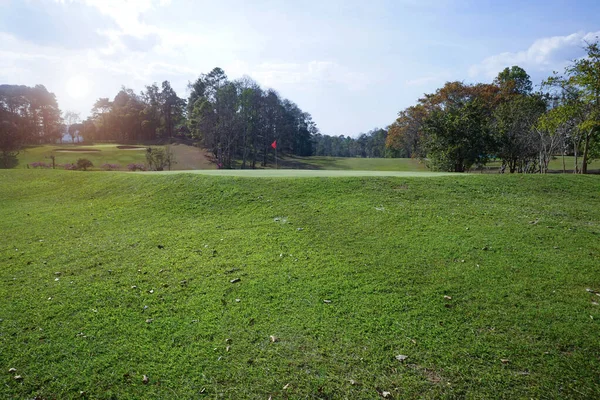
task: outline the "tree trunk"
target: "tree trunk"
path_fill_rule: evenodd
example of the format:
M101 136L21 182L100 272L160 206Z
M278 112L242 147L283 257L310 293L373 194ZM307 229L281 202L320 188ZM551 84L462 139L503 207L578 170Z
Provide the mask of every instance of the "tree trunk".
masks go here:
M575 143L574 146L574 154L575 164L574 173L576 174L579 172L578 167L578 153L577 151L578 143Z
M589 149L589 144L592 132L591 130L586 134L584 148L584 152L582 158L582 174L587 174L588 153Z

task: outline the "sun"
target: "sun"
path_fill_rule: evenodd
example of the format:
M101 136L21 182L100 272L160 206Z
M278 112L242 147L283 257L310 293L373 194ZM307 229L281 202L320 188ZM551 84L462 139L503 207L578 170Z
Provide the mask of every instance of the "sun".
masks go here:
M90 83L88 79L83 76L79 75L73 77L68 80L66 86L66 90L69 96L74 99L80 99L84 97L89 93L90 87Z

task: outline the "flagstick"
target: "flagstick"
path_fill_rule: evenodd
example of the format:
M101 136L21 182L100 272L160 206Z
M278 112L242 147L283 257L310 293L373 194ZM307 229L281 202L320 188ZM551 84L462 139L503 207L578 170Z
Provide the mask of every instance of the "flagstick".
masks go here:
M277 146L275 146L275 151L276 165L276 169L278 169L278 165L277 154Z

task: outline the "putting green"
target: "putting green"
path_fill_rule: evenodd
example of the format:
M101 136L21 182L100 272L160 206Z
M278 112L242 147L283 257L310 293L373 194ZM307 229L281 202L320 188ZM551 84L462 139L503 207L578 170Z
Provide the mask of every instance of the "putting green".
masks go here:
M349 170L304 170L292 169L270 170L229 170L224 169L220 170L191 170L138 172L142 174L177 174L186 173L220 176L249 177L286 177L296 177L300 178L305 177L366 177L370 176L377 177L435 177L447 175L466 175L462 174L433 172L391 171L371 171Z

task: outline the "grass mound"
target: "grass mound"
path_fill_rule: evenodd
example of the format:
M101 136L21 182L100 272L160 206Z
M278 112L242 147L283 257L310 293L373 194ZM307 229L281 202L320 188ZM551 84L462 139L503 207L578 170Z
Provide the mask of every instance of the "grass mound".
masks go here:
M494 176L287 178L241 178L184 174L166 175L120 174L35 170L0 171L0 266L0 379L2 398L21 398L93 398L250 398L379 399L385 391L393 398L597 398L600 394L600 342L597 335L600 316L600 182L596 176Z

